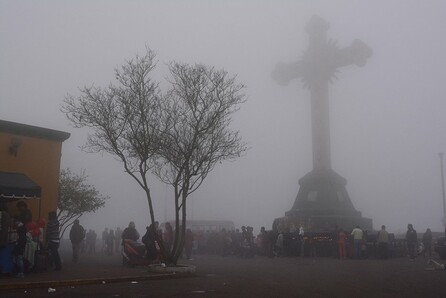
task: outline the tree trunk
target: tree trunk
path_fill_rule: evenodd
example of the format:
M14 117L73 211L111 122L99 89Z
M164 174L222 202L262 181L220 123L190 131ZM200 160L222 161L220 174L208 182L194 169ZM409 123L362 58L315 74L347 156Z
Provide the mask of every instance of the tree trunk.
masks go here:
M186 197L183 192L181 208L182 217L181 220L182 224L181 225L181 229L179 229L179 238L177 242L177 246L173 258L176 264L183 251L185 241L185 237L186 233L185 234L186 228ZM177 220L177 227L179 224L179 220ZM179 209L178 212L180 211Z
M181 235L180 230L180 218L179 214L180 208L178 203L179 199L179 195L177 189L177 187L175 187L175 230L174 241L170 255L172 263L176 265L178 260L179 254L177 254L177 251L179 247Z

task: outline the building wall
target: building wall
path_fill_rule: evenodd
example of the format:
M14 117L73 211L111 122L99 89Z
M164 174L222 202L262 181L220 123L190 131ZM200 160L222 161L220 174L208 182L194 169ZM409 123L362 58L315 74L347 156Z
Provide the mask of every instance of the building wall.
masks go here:
M7 172L22 173L26 175L42 188L42 192L41 199L35 199L25 200L33 215L33 220L40 218L47 219L48 211L55 211L57 207L59 174L61 158L62 142L58 140L53 140L36 137L26 136L10 133L0 131L0 171ZM17 214L16 202L12 202L8 206L11 215ZM11 147L16 148L15 154L10 152Z

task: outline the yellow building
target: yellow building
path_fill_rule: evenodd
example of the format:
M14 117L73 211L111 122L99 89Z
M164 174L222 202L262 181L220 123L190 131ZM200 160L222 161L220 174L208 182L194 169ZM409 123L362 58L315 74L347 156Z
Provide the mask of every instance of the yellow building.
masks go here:
M43 218L47 219L48 212L57 210L59 177L61 157L62 142L70 137L70 133L34 126L0 120L0 202L6 202L11 215L16 215L17 211L15 204L19 200L26 200L28 207L32 212L34 221L39 218Z

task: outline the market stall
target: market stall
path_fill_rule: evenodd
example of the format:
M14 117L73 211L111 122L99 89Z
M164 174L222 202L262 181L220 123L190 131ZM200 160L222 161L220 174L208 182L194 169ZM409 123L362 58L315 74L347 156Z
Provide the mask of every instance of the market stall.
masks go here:
M41 187L39 186L27 176L21 173L0 172L0 205L3 205L1 210L5 209L4 206L22 200L29 200L40 199L41 195ZM9 213L5 210L0 212L0 234L2 239L0 239L0 272L4 274L12 272L14 267L13 258L13 252L17 236L13 220ZM29 233L29 240L27 241L26 248L25 257L30 264L34 265L34 257L38 248L38 243L32 239L39 236L41 232L40 230L42 227L35 222L28 223L27 229Z

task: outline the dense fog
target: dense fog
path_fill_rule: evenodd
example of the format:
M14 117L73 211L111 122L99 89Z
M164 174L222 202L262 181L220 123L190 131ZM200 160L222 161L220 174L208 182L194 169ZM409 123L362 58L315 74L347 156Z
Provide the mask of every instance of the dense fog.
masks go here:
M132 219L142 233L148 222L147 201L141 188L124 172L121 164L113 156L85 153L78 147L84 144L89 130L73 128L60 109L66 94L77 95L80 87L94 85L105 87L114 81L114 69L139 53L144 53L146 44L157 53L158 65L155 78L163 82L167 72L166 63L172 60L189 63L202 63L225 69L246 85L247 101L234 116L232 125L251 149L236 161L218 164L198 191L189 198L188 218L231 220L238 226L252 225L256 234L263 225L269 230L274 219L281 216L292 207L299 188L298 180L312 169L310 94L299 79L294 80L287 86L280 86L271 77L271 73L278 62L292 63L299 60L308 46L308 36L304 29L313 14L322 17L330 24L328 37L338 42L339 47L349 46L354 39L360 39L374 50L364 67L350 66L341 68L330 88L331 159L333 168L348 180L347 190L354 205L365 217L372 218L375 230L384 223L391 232L404 232L409 222L421 233L430 227L433 231L442 231L443 208L441 186L439 152L446 151L446 25L444 1L349 1L345 0L325 1L107 1L0 1L0 119L70 132L71 136L63 145L61 166L78 173L85 168L90 183L103 194L111 197L104 208L94 214L86 214L81 219L82 226L100 232L105 228L125 227ZM173 217L173 190L153 178L151 182L157 220L162 222Z

